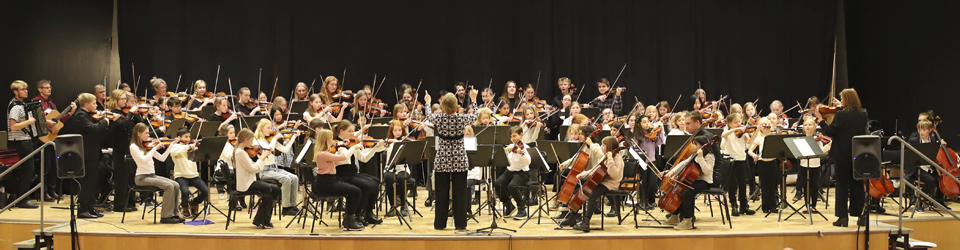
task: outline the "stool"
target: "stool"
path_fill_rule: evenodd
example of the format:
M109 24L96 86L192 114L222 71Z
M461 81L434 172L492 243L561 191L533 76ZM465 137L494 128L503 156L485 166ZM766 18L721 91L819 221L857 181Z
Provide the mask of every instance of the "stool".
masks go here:
M157 194L163 190L157 187L149 186L132 186L129 190L130 193L137 192L150 192L154 201L157 201ZM157 222L157 209L161 203L159 202L155 202L152 210L154 214L154 224L158 223ZM141 219L143 220L145 218L145 214L147 209L144 207ZM124 210L122 218L121 223L124 223L125 219L126 210ZM163 201L166 202L177 202L175 201Z

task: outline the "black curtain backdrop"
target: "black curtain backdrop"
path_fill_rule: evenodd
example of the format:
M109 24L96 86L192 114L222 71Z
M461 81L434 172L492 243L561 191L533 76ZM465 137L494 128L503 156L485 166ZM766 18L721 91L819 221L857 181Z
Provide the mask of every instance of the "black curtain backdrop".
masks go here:
M960 46L955 45L960 38L960 30L953 28L960 23L960 16L956 12L960 7L960 1L933 1L920 3L914 2L848 0L845 7L847 29L850 82L851 86L857 89L865 108L869 110L870 118L882 120L885 131L901 130L906 135L916 131L917 116L920 112L932 109L943 118L943 124L938 128L941 134L953 147L960 144L957 127L960 122L960 109L949 105L957 100L953 95L959 89L960 69Z
M30 99L39 94L35 85L41 79L52 80L54 102L62 109L81 92L93 92L93 85L102 84L109 71L113 9L113 0L58 1L38 0L36 1L0 1L0 48L0 100L4 109L13 96L8 86L15 80L23 80L29 84ZM6 120L6 112L2 112L1 116ZM2 130L8 129L5 124Z
M634 96L648 105L660 100L674 101L683 93L680 109L689 107L688 99L700 81L712 100L722 93L741 103L759 98L763 111L773 99L782 99L788 107L813 95L822 96L829 90L837 1L705 1L699 0L625 1L440 1L411 3L400 1L120 1L118 8L122 75L125 82L132 81L131 64L135 64L137 77L142 76L139 93L143 93L151 76L165 77L172 91L180 74L184 74L179 91L198 78L207 81L210 88L229 93L227 78L232 79L233 91L244 85L256 90L258 69L263 68L262 88L269 94L275 79L279 78L278 95L289 96L296 82L307 82L329 75L339 77L347 90L373 83L374 73L388 78L378 97L391 103L395 102L394 88L405 82L415 86L420 82L436 98L439 90L452 90L454 82L467 81L478 88L486 87L492 77L494 91L499 95L508 79L522 84L535 83L540 73L539 97L551 98L559 92L555 82L560 77L569 77L580 87L584 101L596 96L595 82L603 76L613 81L624 64L628 65L617 85L626 87L626 106L633 103ZM218 83L214 84L218 65L222 65Z

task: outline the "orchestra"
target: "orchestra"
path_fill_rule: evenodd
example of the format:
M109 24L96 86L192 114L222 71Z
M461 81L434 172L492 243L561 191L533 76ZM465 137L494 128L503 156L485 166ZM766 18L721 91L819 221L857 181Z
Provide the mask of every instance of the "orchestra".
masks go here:
M837 197L835 226L847 227L849 215L858 216L863 210L864 189L851 177L851 137L864 134L867 120L854 89L842 90L838 99L812 97L794 106L799 112L791 113L780 100L769 101L768 113L757 109L760 100L737 103L723 95L713 101L701 87L680 97L689 97L691 110L676 109L677 104L658 99L647 107L635 97L636 105L623 110L625 89L603 78L596 81L598 96L582 100L570 77L559 77L552 102L539 98L536 85L505 81L499 96L491 83L480 91L467 82L458 82L435 103L429 93L404 83L396 92L396 104L378 98L379 87L346 85L343 77L326 76L318 86L297 81L286 97L259 90L254 96L249 87L214 94L203 79L192 80L187 92L176 93L180 80L170 93L165 79L153 77L148 88L139 93L97 85L77 98L62 115L50 98L51 81L42 80L36 84L40 94L34 98L45 117L34 116L25 81L11 83L14 98L8 105L8 146L22 158L40 146L41 130L66 125L62 134L83 134L86 175L81 180L78 218L101 218L99 187L113 187L113 212L131 212L150 200L129 191L131 186L151 186L164 190L160 223L181 224L187 217L201 214L200 204L209 201L211 184L222 201L230 191L254 191L262 198L252 224L263 229L273 228L270 217L277 202L281 213L292 217L314 212L302 201L305 194L345 196L341 229L355 232L382 223L380 201L389 207L383 217L410 216L417 207L406 199L421 187L428 191L427 206L436 205L435 230L446 229L448 213L453 215L456 230L466 230L469 211L471 205L480 205L484 193L502 216L522 220L533 217L539 201L558 211L558 227L590 232L591 217L604 206L599 197L616 190L635 192L639 200L632 204L612 198L610 209L633 205L644 211L665 211L669 216L663 223L679 230L694 230L694 200L701 191L722 186L731 200L732 216L752 216L751 196L759 195L761 212L772 213L780 211L781 174L789 170L790 159L764 157L767 136L790 133L813 138L830 157L799 161L796 201L803 197L814 212L825 181L820 174L829 165L836 169ZM506 163L492 176L467 163L466 138L491 135L495 127L508 127L508 144L498 146ZM937 133L932 111L921 113L910 143L946 143ZM388 164L402 143L433 140L420 161ZM30 161L11 175L6 191L20 197L33 177L36 173ZM554 158L543 173L532 165L554 155L537 155L530 152L547 152L544 141L571 143L569 158ZM903 174L927 184L947 179L927 164ZM198 160L193 154L208 146L222 151L211 160ZM49 183L41 199L60 199L59 185ZM944 193L934 185L924 185L924 190L945 206ZM665 152L670 137L687 138L677 152ZM226 145L203 146L203 137L226 137ZM228 209L236 211L246 208L246 201L231 196ZM556 198L529 188L553 184ZM15 207L29 209L38 207L31 199L22 199ZM643 163L635 175L624 176L625 166ZM715 180L714 169L722 165L729 168L723 178ZM626 189L620 181L629 179L642 180ZM300 173L304 164L315 165L315 171ZM299 176L312 175L314 183L302 183ZM494 187L495 192L482 192L476 186ZM136 166L126 166L125 156L131 157ZM112 166L100 168L102 156ZM112 172L112 178L104 178L99 171ZM880 206L867 211L882 212Z

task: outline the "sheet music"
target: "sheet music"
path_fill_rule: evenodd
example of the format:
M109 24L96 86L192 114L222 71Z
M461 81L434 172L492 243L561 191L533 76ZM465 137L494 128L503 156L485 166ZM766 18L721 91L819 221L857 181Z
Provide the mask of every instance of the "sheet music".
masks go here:
M638 161L638 163L643 170L647 170L648 166L646 162L640 156L638 152L636 152L636 150L632 148L631 148L627 150L631 156Z
M477 151L477 137L464 137L463 141L464 141L465 150L468 151Z
M811 156L815 155L814 151L810 148L809 144L807 144L805 139L803 138L805 137L799 137L791 140L803 156Z
M295 162L302 162L302 158L303 158L307 151L311 149L311 144L314 142L311 140L306 140L306 142L303 147L301 151L295 160Z

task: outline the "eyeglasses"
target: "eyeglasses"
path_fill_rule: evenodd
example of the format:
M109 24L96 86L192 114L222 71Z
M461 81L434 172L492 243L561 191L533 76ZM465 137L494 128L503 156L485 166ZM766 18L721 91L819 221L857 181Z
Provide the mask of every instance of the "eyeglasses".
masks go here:
M52 89L52 87L48 86L46 87L39 87L39 89Z

